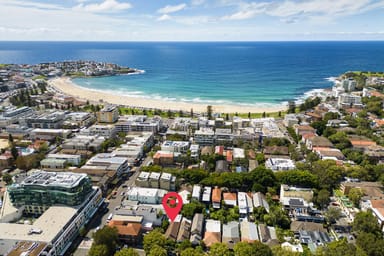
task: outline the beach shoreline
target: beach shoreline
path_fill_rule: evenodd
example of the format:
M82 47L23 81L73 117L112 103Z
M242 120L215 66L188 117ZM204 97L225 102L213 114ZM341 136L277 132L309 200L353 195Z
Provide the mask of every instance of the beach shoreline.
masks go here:
M270 106L252 106L230 105L208 104L203 104L175 101L148 99L125 95L119 95L86 88L80 86L73 82L70 77L60 77L58 78L50 79L47 84L63 94L68 95L81 100L87 100L92 103L98 104L103 103L115 104L135 108L142 108L179 111L179 110L186 111L190 111L192 108L194 112L206 112L207 108L207 105L211 105L214 113L264 113L262 112L270 113L282 111L286 111L287 107L282 105Z

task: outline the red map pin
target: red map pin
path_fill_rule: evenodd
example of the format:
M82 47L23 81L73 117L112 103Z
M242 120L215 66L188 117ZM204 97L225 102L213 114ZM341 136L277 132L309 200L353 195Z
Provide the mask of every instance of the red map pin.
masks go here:
M183 204L182 198L181 197L178 193L174 192L169 192L163 197L162 204L169 219L173 222L179 213L182 208Z

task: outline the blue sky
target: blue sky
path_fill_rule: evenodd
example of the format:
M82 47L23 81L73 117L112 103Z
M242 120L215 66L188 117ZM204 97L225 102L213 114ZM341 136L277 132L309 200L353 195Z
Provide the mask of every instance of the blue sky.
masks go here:
M64 40L81 41L225 41L324 40L384 40L384 0L310 0L306 1L296 0L206 0L165 1L159 0L0 0L0 40L49 40L60 41Z

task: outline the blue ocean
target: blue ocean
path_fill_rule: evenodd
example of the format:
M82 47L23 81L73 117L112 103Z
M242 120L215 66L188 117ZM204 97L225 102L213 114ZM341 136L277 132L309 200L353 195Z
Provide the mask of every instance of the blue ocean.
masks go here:
M258 105L281 104L286 101L299 99L312 90L326 88L332 85L331 78L347 71L358 70L384 71L384 41L354 42L341 42L0 42L0 63L25 63L30 64L69 60L91 60L115 63L143 70L141 74L133 75L84 79L75 79L74 82L83 87L139 97L209 104L225 104Z

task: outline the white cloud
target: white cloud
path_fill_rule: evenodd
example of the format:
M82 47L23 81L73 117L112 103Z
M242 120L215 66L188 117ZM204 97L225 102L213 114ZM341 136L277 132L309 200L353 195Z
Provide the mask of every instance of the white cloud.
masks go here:
M73 8L73 9L78 11L95 12L113 12L120 11L132 8L132 4L125 2L119 2L115 0L104 0L104 1L100 3L88 4L81 3Z
M173 19L171 17L171 16L168 15L168 14L164 14L157 19L159 21L165 21Z
M235 13L222 17L226 20L243 20L252 18L259 14L265 14L273 17L288 18L290 19L282 19L285 21L289 20L290 21L294 20L297 21L299 17L304 18L318 17L315 19L319 20L319 17L323 17L324 20L329 20L337 18L339 16L343 16L352 15L368 11L376 8L380 8L384 6L384 1L362 0L356 0L352 1L348 0L312 0L306 1L286 0L281 2L276 1L264 2L252 2L250 3L239 1L236 5L238 9ZM226 6L235 4L232 0L222 0L221 3Z
M158 10L158 13L165 14L167 14L177 12L182 10L188 6L184 3L177 5L168 5Z
M191 0L191 5L196 6L203 4L205 1L206 0Z

